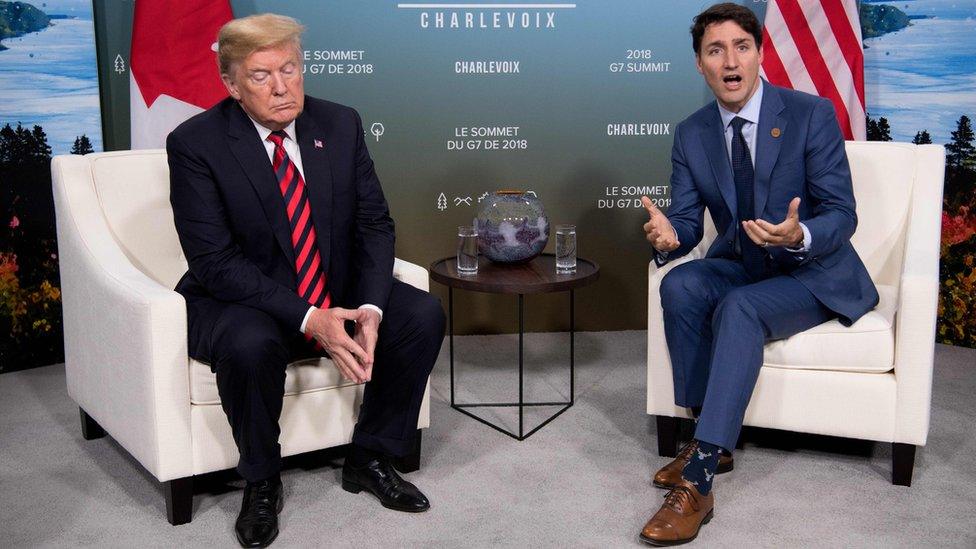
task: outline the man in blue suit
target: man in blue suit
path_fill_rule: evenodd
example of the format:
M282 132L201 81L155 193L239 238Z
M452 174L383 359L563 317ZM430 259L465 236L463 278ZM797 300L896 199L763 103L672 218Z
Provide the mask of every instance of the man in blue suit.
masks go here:
M672 155L671 206L665 216L646 197L642 199L651 219L643 226L658 266L687 254L702 240L704 209L708 210L719 234L704 258L676 266L662 281L661 292L666 337L673 370L676 404L691 408L698 420L694 438L673 461L655 474L654 484L671 490L660 510L647 522L639 538L653 545L672 545L690 541L711 517L713 507L712 476L732 469L731 454L762 364L764 342L790 336L834 318L849 326L878 303L878 293L850 241L857 224L850 172L843 141L832 104L825 99L771 85L758 77L763 56L761 26L750 9L730 3L712 6L695 18L692 34L697 66L717 99L685 119L675 131Z

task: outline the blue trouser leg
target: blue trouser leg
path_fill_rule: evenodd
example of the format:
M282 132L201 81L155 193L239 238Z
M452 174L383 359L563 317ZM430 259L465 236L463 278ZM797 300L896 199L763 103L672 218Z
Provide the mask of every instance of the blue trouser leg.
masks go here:
M719 302L712 315L712 353L705 396L695 435L696 439L714 444L726 449L734 447L740 432L745 411L751 397L763 360L763 346L766 341L785 338L827 321L836 316L822 305L800 282L788 276L778 276L732 289Z
M719 302L732 289L749 283L749 278L740 262L728 259L706 258L685 263L674 268L663 279L660 290L666 339L673 372L675 403L680 406L691 407L701 406L704 402L712 347L712 314Z

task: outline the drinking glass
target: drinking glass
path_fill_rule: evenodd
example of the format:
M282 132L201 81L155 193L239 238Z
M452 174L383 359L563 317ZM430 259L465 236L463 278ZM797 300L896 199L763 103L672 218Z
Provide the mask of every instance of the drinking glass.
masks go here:
M556 261L556 269L557 273L575 273L577 265L577 246L576 229L575 225L563 224L555 227L556 241L555 247Z
M459 274L466 275L478 274L478 245L477 241L478 233L476 229L472 226L458 226L457 262L457 270Z

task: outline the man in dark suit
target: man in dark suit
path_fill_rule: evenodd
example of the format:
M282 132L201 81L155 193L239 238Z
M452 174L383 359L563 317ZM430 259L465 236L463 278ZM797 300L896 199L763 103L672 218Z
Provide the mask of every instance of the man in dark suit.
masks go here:
M367 384L352 443L342 474L342 487L353 492L368 490L386 507L411 513L428 510L428 500L415 486L403 480L391 466L389 457L406 455L414 448L418 415L427 381L443 339L445 319L439 302L430 295L393 279L394 225L364 141L362 123L354 109L303 95L301 35L303 27L291 18L268 14L233 20L221 29L218 42L219 71L231 97L180 125L167 139L174 221L190 268L176 288L187 301L190 356L210 364L216 375L219 393L240 453L238 470L247 482L235 532L242 546L266 546L275 539L282 500L278 419L282 408L286 364L299 357L327 353L344 378Z
M878 293L850 241L857 223L851 179L843 139L830 101L768 84L758 77L762 56L762 32L758 21L750 9L731 3L712 6L695 18L692 33L697 66L717 99L678 124L672 150L671 205L666 216L644 196L643 200L651 219L643 226L658 266L689 253L703 237L703 210L707 209L719 234L704 258L678 265L663 278L661 290L665 332L673 370L676 404L690 408L698 420L694 438L676 458L655 475L654 484L671 490L659 511L648 521L639 538L652 545L671 545L691 541L713 514L712 476L732 469L731 451L739 435L744 415L763 362L763 344L769 340L785 338L836 317L847 326L878 304Z

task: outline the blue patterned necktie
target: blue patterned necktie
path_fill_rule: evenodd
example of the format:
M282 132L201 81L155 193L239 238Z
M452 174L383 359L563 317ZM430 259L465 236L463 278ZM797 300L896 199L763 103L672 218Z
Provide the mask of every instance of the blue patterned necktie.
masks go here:
M737 232L743 264L748 274L755 278L760 277L764 269L764 251L750 239L741 225L742 221L755 219L754 204L754 171L749 149L742 133L742 127L747 121L740 117L734 117L731 122L733 133L731 148L731 156L733 175L736 190L737 210L739 224Z

